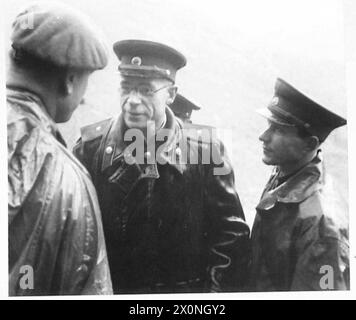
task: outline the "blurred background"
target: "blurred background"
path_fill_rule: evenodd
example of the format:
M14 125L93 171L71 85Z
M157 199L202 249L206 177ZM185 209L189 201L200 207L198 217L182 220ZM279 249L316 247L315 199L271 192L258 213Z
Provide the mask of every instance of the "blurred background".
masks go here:
M203 1L181 0L62 0L87 14L102 28L106 36L111 55L109 65L105 70L94 73L90 81L84 104L78 108L69 122L60 126L70 149L79 136L80 127L107 118L120 112L118 92L119 76L117 72L118 61L111 49L115 41L132 38L152 40L165 43L181 51L187 57L188 65L177 74L177 84L181 93L201 106L201 110L193 113L192 122L214 126L223 131L221 137L226 145L235 170L236 186L249 224L252 225L256 206L272 168L264 165L261 160L262 152L258 137L266 127L266 121L255 113L256 109L266 106L272 97L275 77L281 77L324 106L347 118L346 101L343 0L289 0L249 1L207 0ZM336 189L341 195L343 209L348 211L347 126L334 131L322 148L327 170L333 178ZM25 0L13 0L5 2L5 47L10 45L11 23L19 10L33 1Z

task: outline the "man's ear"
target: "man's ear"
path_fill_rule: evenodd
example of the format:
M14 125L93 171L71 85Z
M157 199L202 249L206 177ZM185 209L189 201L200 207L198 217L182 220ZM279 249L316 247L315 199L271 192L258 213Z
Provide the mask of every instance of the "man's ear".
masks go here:
M314 136L311 136L307 138L307 146L306 144L308 151L312 151L318 149L320 145L320 142L318 137Z
M63 94L67 96L72 94L74 90L75 74L74 72L66 71L61 78L61 90Z
M177 86L171 86L171 88L170 86L168 90L169 96L169 98L172 99L172 103L173 102L177 94L178 88Z

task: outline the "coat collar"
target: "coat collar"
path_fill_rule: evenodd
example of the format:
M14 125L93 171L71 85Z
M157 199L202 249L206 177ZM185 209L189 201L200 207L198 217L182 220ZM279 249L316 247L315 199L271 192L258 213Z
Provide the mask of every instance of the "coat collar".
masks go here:
M278 172L276 169L265 189L261 199L256 209L264 210L268 210L274 207L277 202L288 203L299 203L310 197L315 192L321 189L323 182L323 166L321 158L318 156L306 166L286 181L276 188L268 191L268 185Z
M146 173L150 177L158 178L159 176L157 166L157 157L164 163L168 163L177 169L180 173L184 172L182 166L173 161L173 157L179 156L178 144L182 136L182 124L175 117L172 111L167 106L166 111L166 116L167 120L164 129L166 140L164 141L156 141L151 144L149 143L145 144L155 146L155 150L146 150L144 163L138 163L135 158L131 156L130 143L125 142L124 138L127 128L124 123L122 114L112 120L112 122L103 141L103 147L102 145L103 154L101 170L104 171L118 161L122 161L123 157L129 163L134 165L141 171ZM160 135L163 130L160 131L153 139Z
M55 137L57 141L61 143L66 148L66 144L57 126L48 114L42 101L38 95L25 89L11 86L7 86L7 98L21 105L21 110L32 115L40 123L42 128L47 132Z

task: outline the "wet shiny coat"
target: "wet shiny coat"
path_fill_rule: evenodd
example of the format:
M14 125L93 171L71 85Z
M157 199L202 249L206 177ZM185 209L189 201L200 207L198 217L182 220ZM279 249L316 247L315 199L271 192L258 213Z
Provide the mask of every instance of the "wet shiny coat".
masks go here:
M163 165L157 162L140 164L136 162L129 164L125 161L125 145L123 141L124 127L121 117L96 124L83 129L81 139L75 148L75 153L92 174L98 194L103 216L104 229L114 289L116 293L138 292L142 293L159 292L183 292L236 291L241 289L246 279L246 270L248 258L249 229L244 220L244 216L239 199L234 187L234 175L226 154L220 152L218 143L199 141L194 136L187 137L183 132L182 124L176 119L171 111L167 109L167 127L170 133L162 156L173 155ZM213 175L214 164L202 164L201 153L204 148L214 148L222 165L226 168L228 173L223 175ZM196 164L190 164L190 159L182 161L182 149L177 146L183 141L187 141L191 151L200 161Z
M9 270L9 295L111 294L112 290L99 207L94 187L86 170L66 148L55 125L49 117L40 99L32 93L16 88L12 88L7 91L8 166Z
M270 189L278 172L275 172L268 183L257 208L257 213L252 231L252 245L253 253L252 260L251 291L286 291L335 289L344 290L349 288L349 253L347 213L342 210L337 204L337 194L332 187L330 178L324 174L321 160L317 158L299 172L275 189Z

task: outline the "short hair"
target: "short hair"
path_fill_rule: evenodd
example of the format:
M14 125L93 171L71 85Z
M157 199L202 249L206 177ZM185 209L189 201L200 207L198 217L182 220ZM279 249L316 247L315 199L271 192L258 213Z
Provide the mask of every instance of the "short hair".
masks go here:
M308 138L316 135L311 134L306 128L299 126L297 126L297 134L299 137L303 139ZM321 138L317 136L318 139L320 144L324 142L325 138L324 140L321 140Z

